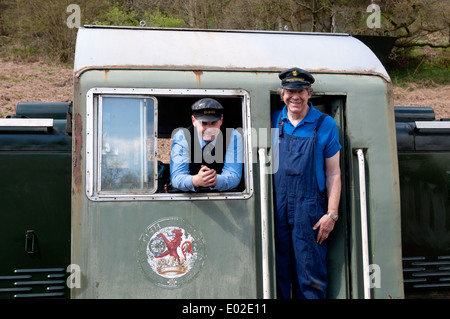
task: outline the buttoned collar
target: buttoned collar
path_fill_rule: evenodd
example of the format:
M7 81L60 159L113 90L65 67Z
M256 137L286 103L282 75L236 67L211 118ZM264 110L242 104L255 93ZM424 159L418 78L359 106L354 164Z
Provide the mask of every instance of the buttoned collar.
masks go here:
M199 142L202 148L207 144L211 143L213 143L211 144L215 146L216 140L218 138L216 138L212 141L211 142L207 142L204 140L203 139L199 134L197 134Z

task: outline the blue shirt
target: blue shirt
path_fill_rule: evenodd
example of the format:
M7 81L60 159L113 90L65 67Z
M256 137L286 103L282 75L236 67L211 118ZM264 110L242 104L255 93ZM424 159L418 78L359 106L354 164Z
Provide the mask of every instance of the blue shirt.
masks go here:
M193 185L191 177L199 172L189 172L190 154L189 145L184 134L184 130L180 130L174 134L173 139L170 161L170 168L171 182L173 187L182 191L190 191L195 192L196 190ZM238 186L242 177L243 155L243 146L241 134L237 130L233 129L225 156L224 165L222 169L222 173L217 175L216 186L209 189L213 190L224 191L229 190ZM198 135L199 141L202 148L207 143ZM215 145L216 140L210 142Z
M341 148L339 141L339 135L337 126L333 118L327 115L321 125L317 134L317 141L315 149L315 155L316 173L319 189L323 192L326 187L324 166L325 162L325 158L329 158L335 155ZM278 123L280 119L284 122L284 132L290 135L302 137L309 137L313 135L314 129L320 116L322 113L313 107L312 103L309 101L310 109L304 119L294 127L287 117L287 107L285 104L280 116L280 112L275 112L272 115L272 124L274 128L278 128ZM277 132L273 136L274 161L278 159L277 145L278 141L278 130L274 130Z

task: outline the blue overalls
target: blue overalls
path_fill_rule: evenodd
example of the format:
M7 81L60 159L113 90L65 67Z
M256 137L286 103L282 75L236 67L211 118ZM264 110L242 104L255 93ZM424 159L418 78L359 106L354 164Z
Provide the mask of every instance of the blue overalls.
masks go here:
M317 131L326 115L321 115L311 137L300 137L288 134L283 130L284 122L280 120L278 125L279 129L279 167L274 176L275 213L276 274L278 298L291 298L322 299L326 298L327 277L326 266L326 243L319 245L316 240L318 230L313 231L313 227L317 222L327 211L326 197L319 189L316 174L314 157Z

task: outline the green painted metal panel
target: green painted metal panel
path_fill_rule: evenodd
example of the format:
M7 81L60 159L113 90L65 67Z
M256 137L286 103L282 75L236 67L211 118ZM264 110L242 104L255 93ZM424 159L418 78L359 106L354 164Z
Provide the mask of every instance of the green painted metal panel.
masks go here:
M66 270L70 262L71 176L72 142L71 137L66 131L66 120L55 119L52 127L28 127L26 122L40 117L39 113L50 115L40 104L29 105L27 114L35 117L31 119L18 116L24 126L11 127L5 126L0 127L0 200L1 204L0 217L0 261L0 298L69 297L70 292L66 284ZM15 120L6 118L3 123ZM53 102L45 106L56 106ZM66 113L68 104L64 105Z
M69 297L69 290L66 284L66 269L70 262L70 201L71 153L34 153L0 152L0 169L2 176L0 182L2 210L1 209L0 239L3 244L0 247L0 298L20 297L22 293L29 293L44 294L35 296L46 297L50 292L46 287L59 287L53 297ZM28 285L23 282L34 282L41 280L45 283L38 285ZM11 290L11 288L24 288L18 291ZM27 276L20 279L14 276ZM57 278L48 278L49 274ZM22 290L29 287L30 291ZM40 271L38 269L49 269Z
M170 296L182 298L211 297L262 298L261 277L259 207L259 171L257 163L252 164L253 194L249 199L197 201L154 201L103 203L89 201L85 195L85 164L83 160L85 132L85 97L88 90L94 87L121 87L179 89L244 89L250 96L251 128L270 128L271 97L279 86L278 72L227 72L175 70L111 70L85 70L75 82L74 121L80 124L75 139L81 142L74 144L75 158L80 159L74 168L72 207L73 211L72 246L72 262L80 264L86 288L72 291L72 297L107 297L111 295L130 297L149 297ZM335 97L338 105L334 106L333 115L342 133L344 180L343 198L341 202L342 225L338 225L331 241L328 261L330 274L330 298L363 298L360 234L358 171L353 150L363 148L367 157L368 202L371 263L381 268L381 285L372 288L372 298L403 298L401 262L400 211L398 173L392 96L388 85L382 77L339 74L316 73L315 93L319 97ZM175 289L162 288L147 278L139 265L136 255L141 237L147 228L159 220L167 217L180 218L202 234L207 248L207 258L202 269L190 283ZM229 280L231 285L221 289L215 284ZM119 253L109 245L114 242L121 248ZM273 254L270 261L273 281ZM252 143L253 153L257 153L257 145ZM222 225L218 221L229 223L230 228ZM237 225L245 227L245 235ZM111 289L120 286L121 292ZM99 234L109 234L106 239ZM231 273L233 263L236 273ZM130 278L128 285L124 278Z
M73 198L73 231L72 262L79 264L83 274L82 289L72 290L72 297L103 297L162 298L262 298L262 293L260 195L252 189L253 195L248 198L237 199L185 200L149 200L125 202L97 202L88 200L85 195L84 164L82 160L80 175L82 182L73 186L75 190ZM192 243L197 250L196 261L190 272L196 275L186 281L187 276L168 278L154 275L148 266L146 250L151 240L156 240L155 231L175 226L183 230L183 235L192 235ZM181 88L195 88L198 84L195 74L190 72L119 71L108 71L107 78L105 72L92 71L84 72L81 78L81 98L91 87L124 87L118 83L127 83L126 87ZM84 101L82 98L75 103L75 117L85 118ZM251 165L254 190L259 189L259 181L256 177L259 173L258 162ZM263 127L267 127L270 122L269 117L262 118L256 116L251 119L256 122L265 121ZM269 262L272 268L271 274L272 298L273 294L273 254ZM79 150L75 144L75 151L84 154L84 143ZM86 137L84 121L81 139ZM234 89L228 83L219 86ZM269 115L269 103L266 103ZM183 236L183 241L187 241L187 237Z

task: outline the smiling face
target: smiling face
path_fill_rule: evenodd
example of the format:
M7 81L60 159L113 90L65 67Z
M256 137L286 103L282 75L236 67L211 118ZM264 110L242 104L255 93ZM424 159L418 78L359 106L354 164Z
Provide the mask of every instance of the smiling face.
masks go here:
M312 88L307 88L303 89L294 90L290 89L283 89L283 99L288 109L288 113L298 116L305 116L309 110L308 101L312 95Z
M198 120L193 116L191 117L193 126L197 129L197 131L203 139L204 141L208 142L212 141L217 137L220 132L220 128L222 124L223 120L223 115L222 115L220 120L216 121L203 122Z

